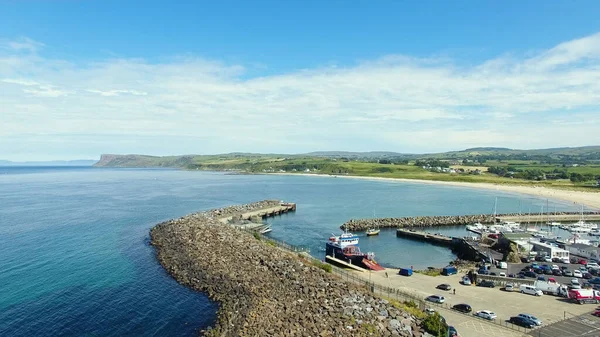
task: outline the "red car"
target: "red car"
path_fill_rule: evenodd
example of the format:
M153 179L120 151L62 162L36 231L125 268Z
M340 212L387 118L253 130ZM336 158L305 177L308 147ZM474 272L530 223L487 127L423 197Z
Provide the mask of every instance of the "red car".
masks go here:
M584 259L579 259L578 264L585 265L587 264L587 261Z
M597 310L593 312L592 315L599 317L600 317L600 310Z

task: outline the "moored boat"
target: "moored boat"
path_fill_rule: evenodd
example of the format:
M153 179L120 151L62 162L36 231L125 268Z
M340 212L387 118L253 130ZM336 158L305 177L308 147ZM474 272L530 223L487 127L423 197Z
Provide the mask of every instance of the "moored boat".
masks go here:
M366 231L366 235L368 236L372 236L379 235L380 231L380 229L376 229L372 228Z
M339 236L332 235L326 244L326 255L332 257L345 263L367 269L376 270L383 270L384 268L379 265L374 259L374 253L362 253L358 245L359 237L351 233L344 233Z

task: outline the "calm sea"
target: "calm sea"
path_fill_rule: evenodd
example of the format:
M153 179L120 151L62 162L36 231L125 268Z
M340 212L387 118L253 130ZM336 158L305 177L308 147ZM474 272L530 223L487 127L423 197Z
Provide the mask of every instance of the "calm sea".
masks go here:
M194 336L197 330L213 324L218 306L205 296L182 287L167 275L156 261L153 248L148 244L149 229L156 223L196 211L265 199L279 199L298 203L297 212L271 219L274 238L293 244L309 246L313 255L323 258L325 240L333 233L339 233L339 225L351 218L426 215L445 215L492 212L496 196L499 212L516 212L520 209L538 211L547 201L503 192L424 184L374 181L325 177L241 175L171 170L136 169L99 169L86 167L36 168L0 167L0 336ZM454 257L447 249L395 237L394 230L384 230L379 237L361 238L362 251L373 251L382 264L390 266L443 266ZM550 201L551 209L578 211L574 204ZM468 235L461 227L435 230L456 235Z

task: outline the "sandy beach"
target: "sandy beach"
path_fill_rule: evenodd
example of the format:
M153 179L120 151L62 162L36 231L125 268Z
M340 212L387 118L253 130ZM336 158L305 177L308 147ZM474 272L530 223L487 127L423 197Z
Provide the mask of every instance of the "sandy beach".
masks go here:
M305 176L333 178L356 179L380 181L403 182L429 184L453 186L472 188L477 188L511 192L536 196L542 198L546 198L562 200L584 205L588 208L595 210L600 210L600 187L596 193L592 192L574 191L535 186L510 185L486 183L476 183L456 182L440 181L392 178L374 177L352 176L336 175L336 176L320 174L298 173L271 173L269 174L288 175L300 175Z

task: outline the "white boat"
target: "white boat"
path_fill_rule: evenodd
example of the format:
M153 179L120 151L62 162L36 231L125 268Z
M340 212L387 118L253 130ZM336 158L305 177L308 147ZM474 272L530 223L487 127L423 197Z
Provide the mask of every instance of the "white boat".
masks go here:
M545 223L549 226L553 227L557 227L561 226L561 223L559 222L554 222L553 221Z
M478 222L472 225L467 225L466 228L467 230L477 234L482 235L483 232L487 231L487 227L484 225Z
M258 231L262 234L265 234L271 232L272 230L271 226L267 226L263 228Z
M329 241L333 243L338 245L340 248L344 248L348 246L354 245L358 245L359 239L359 237L351 233L343 233L339 236L332 235L329 239Z

